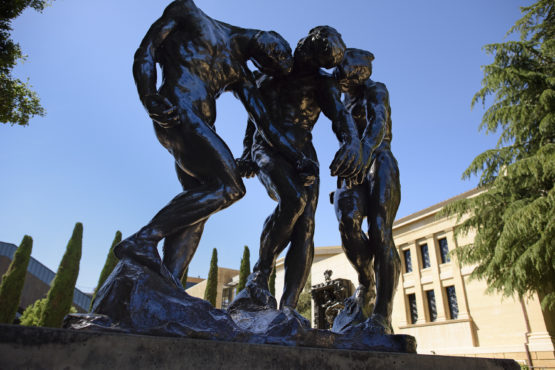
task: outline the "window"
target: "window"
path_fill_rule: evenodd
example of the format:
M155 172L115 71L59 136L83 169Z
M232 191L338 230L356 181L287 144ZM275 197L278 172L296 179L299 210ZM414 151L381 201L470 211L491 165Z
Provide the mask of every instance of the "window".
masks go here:
M416 300L415 294L410 294L408 295L408 299L410 314L411 324L415 324L418 319L418 314Z
M440 251L441 258L441 262L442 264L445 263L450 262L449 251L447 240L446 238L443 238L438 240Z
M449 309L450 319L457 319L458 317L458 307L456 294L454 286L449 286L445 288L447 298Z
M430 266L430 261L427 244L422 244L420 247L421 251L422 263L422 268L429 268Z
M437 312L436 308L435 295L433 290L427 290L426 293L427 300L428 310L430 321L434 322L435 321L437 320Z
M411 255L410 250L406 250L403 252L404 256L405 268L405 272L408 273L412 272L412 268Z
M224 310L228 308L228 307L231 303L233 299L233 292L234 288L228 287L227 287L223 289L222 294L222 310Z

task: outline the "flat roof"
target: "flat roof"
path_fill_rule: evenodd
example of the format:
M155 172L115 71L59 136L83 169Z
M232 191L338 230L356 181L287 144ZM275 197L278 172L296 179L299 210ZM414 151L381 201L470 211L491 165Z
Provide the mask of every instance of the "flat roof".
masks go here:
M437 211L446 205L456 200L469 197L474 195L482 191L482 189L475 188L435 204L431 206L394 221L393 225L394 229L395 227L424 215Z

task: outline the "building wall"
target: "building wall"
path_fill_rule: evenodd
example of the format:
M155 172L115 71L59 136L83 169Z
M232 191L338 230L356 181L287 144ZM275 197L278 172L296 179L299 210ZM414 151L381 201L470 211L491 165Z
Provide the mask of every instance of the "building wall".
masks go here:
M511 358L523 363L527 357L526 347L528 347L533 366L555 367L553 313L543 312L537 296L533 296L521 303L519 299L503 297L497 293L486 294L487 284L482 280L471 280L469 276L473 270L473 266L461 266L454 255L450 255L450 262L441 263L440 240L445 239L450 251L461 245L472 244L474 234L455 237L454 230L456 219L436 216L446 201L396 221L393 230L395 243L402 261L402 271L394 300L392 323L396 333L413 335L417 340L419 353L506 358ZM324 271L330 268L333 272L332 278L347 278L357 287L357 275L339 246L335 247L316 248L312 271L312 285L324 282ZM458 315L456 319L450 317L446 287L455 287ZM432 321L426 293L429 289L434 291L437 317ZM416 322L412 324L408 294L414 294L418 316ZM423 267L422 244L428 245L429 267ZM407 271L404 256L404 251L410 251L412 271ZM283 260L279 260L277 277L283 279ZM471 191L460 196L473 196L477 191ZM276 290L276 295L280 297L281 291ZM276 278L276 288L281 284Z
M233 277L239 274L239 270L218 267L218 272L217 293L216 304L216 308L222 308L222 293L225 285L231 281ZM204 299L204 293L206 289L207 280L204 280L199 283L188 289L186 291L189 295L203 299Z

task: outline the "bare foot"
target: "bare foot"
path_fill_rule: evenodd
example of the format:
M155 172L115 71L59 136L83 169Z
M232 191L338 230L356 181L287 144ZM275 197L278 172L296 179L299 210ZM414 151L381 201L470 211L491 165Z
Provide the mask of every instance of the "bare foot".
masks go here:
M181 284L171 273L163 263L157 249L157 243L146 239L138 238L135 234L122 241L114 247L114 253L118 259L128 258L148 268L157 273L177 287L179 288L183 288Z
M364 324L373 332L384 334L390 334L388 335L394 334L391 323L391 319L389 319L379 314L373 314Z

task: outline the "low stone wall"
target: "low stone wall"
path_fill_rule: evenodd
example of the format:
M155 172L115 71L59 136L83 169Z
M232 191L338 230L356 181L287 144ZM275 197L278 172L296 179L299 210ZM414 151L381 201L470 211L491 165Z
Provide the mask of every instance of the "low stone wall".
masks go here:
M0 325L0 369L115 369L119 370L132 369L265 369L346 369L350 370L363 369L447 369L451 370L466 369L520 369L516 362L510 360L456 357L341 350L333 350L211 341L177 338L147 336L112 333L84 332L61 329L36 328L11 325Z

